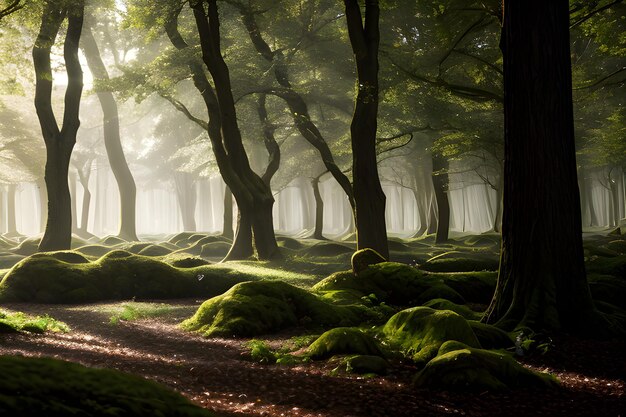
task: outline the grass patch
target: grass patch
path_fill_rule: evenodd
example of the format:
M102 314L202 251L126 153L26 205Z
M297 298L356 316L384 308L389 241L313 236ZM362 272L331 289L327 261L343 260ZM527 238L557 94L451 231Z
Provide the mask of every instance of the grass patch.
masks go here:
M23 331L34 333L43 333L47 331L58 332L67 332L71 329L66 324L47 315L39 316L33 316L18 312L6 312L0 311L0 333L11 333Z
M171 314L177 310L176 308L170 305L162 303L153 303L132 302L123 304L119 308L122 310L111 316L110 321L111 324L117 324L121 321L133 321L148 318L152 318L165 316Z

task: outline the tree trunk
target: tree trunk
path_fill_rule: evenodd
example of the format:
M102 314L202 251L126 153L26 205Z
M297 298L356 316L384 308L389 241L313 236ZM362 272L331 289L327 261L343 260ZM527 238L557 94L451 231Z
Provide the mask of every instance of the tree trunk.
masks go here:
M233 243L228 253L224 259L224 261L235 260L244 260L249 258L253 255L254 251L252 243L253 239L251 221L249 217L250 210L241 210L240 207L238 211L237 228L233 241Z
M47 191L44 179L40 177L36 182L38 193L38 199L40 214L39 218L40 222L40 232L45 232L45 226L47 222L47 199L48 201Z
M274 201L270 187L251 169L247 155L242 142L241 134L238 125L229 71L221 53L218 9L216 0L208 0L208 9L205 13L204 2L196 1L190 2L200 39L203 59L213 79L215 87L215 97L204 97L210 110L210 120L215 126L209 126L209 133L220 171L235 197L243 220L249 221L252 228L255 249L260 259L269 259L280 256L273 229L272 208ZM240 223L237 235L247 236L241 228L246 224ZM221 129L217 131L218 122Z
M268 153L268 162L267 167L262 177L262 179L267 186L271 188L271 180L280 167L280 161L281 157L280 148L275 138L274 134L276 127L269 120L266 105L266 95L262 93L259 97L257 111L263 130L263 134L264 144Z
M423 236L426 232L428 228L428 209L427 198L424 191L418 193L418 190L412 189L413 193L416 203L416 208L420 224L418 229L413 235L415 238Z
M494 222L494 232L501 233L502 221L503 200L504 178L504 172L503 168L500 172L498 183L498 187L496 190L496 214Z
M79 229L81 235L87 234L88 225L90 208L91 197L91 193L89 189L89 185L90 171L86 171L88 172L79 173L79 180L83 189L83 195L81 211L81 220L80 224Z
M71 248L71 199L68 183L69 162L76 139L76 134L80 124L79 117L80 98L83 86L83 76L78 57L78 46L82 28L84 3L79 0L68 10L62 8L54 2L47 2L43 14L41 27L33 51L33 58L36 76L35 104L46 148L45 182L48 193L48 218L44 235L39 246L40 251L62 250ZM68 19L68 26L64 46L64 58L68 79L62 128L58 126L51 104L52 85L50 52L65 15Z
M447 190L449 184L448 171L449 165L448 160L444 157L433 153L432 156L433 171L432 175L432 179L437 205L437 216L436 243L444 243L448 241L449 234L450 214L450 208Z
M594 326L597 334L604 323L595 312L586 279L583 257L580 203L577 181L573 123L568 1L529 0L524 2L507 0L505 6L501 43L504 59L505 164L501 263L495 296L485 316L486 320L506 329L526 326L536 331L551 331L563 329L579 332Z
M121 143L118 108L116 101L111 91L98 90L97 95L103 112L104 138L105 147L110 165L118 186L120 198L120 227L118 237L128 241L137 241L136 228L136 187L134 179L127 163ZM109 81L109 76L107 70L101 58L99 50L90 28L86 28L83 33L82 44L84 53L90 70L96 82Z
M389 254L385 218L385 196L380 183L377 166L376 143L379 92L378 77L378 52L380 39L379 26L379 6L377 0L370 0L365 3L365 19L363 20L358 0L344 0L346 13L347 27L356 62L359 87L351 127L351 139L353 159L353 186L358 249L371 248L375 250L388 260Z
M327 239L323 236L324 210L324 203L321 194L319 186L321 175L312 179L311 182L315 203L315 223L313 237L314 239L325 240Z
M222 236L233 239L234 235L233 228L233 195L228 186L226 186L224 192L224 206L223 223Z
M69 182L71 201L72 201L71 208L72 233L76 233L78 231L77 218L77 181L76 174L70 171L69 176Z

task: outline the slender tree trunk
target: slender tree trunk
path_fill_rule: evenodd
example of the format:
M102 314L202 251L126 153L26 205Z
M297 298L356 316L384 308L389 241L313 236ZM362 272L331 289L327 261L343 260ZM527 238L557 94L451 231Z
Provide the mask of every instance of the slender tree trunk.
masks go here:
M528 0L524 2L506 0L501 43L504 60L505 175L501 262L495 296L486 314L486 320L507 329L525 325L536 331L552 331L562 329L579 332L594 327L597 335L604 324L594 310L586 278L583 257L580 203L576 172L569 33L569 10L567 1Z
M324 214L324 203L321 194L319 185L322 174L312 179L311 182L315 203L315 224L314 229L313 238L323 240L327 239L323 236Z
M379 25L379 6L377 0L368 0L365 4L365 19L363 20L358 0L344 0L348 31L356 62L359 87L351 127L351 137L353 160L353 186L358 249L372 248L388 259L389 255L385 218L385 197L378 174L376 154L376 141L379 93L378 74L378 54L380 38Z
M105 147L111 168L117 183L120 197L120 226L118 236L126 241L137 241L136 226L136 187L134 179L127 163L121 143L118 108L112 92L100 90L96 92L103 112L104 138ZM96 81L109 81L109 76L107 70L101 58L99 50L90 28L85 28L82 39L83 50L90 70Z
M502 223L503 200L504 178L504 172L502 169L499 176L498 184L498 188L496 190L496 214L494 222L494 231L500 234Z
M420 237L426 233L428 226L428 211L427 198L424 192L420 192L414 188L413 193L416 203L416 209L418 214L418 218L420 223L419 227L415 233L414 233L413 237Z
M71 208L72 233L76 233L78 231L77 218L77 177L74 172L70 171L69 176L69 182L71 201L72 201Z
M78 57L78 46L82 28L84 3L79 0L68 10L64 9L55 2L47 2L43 14L41 27L33 51L33 58L36 76L35 104L46 148L47 157L44 176L48 193L48 219L44 235L38 249L44 251L69 249L71 245L71 199L68 184L69 161L76 139L76 135L80 122L78 116L83 83L83 76ZM53 112L51 100L52 86L50 52L63 20L67 15L68 27L64 45L64 59L68 77L62 126L60 129Z
M224 206L223 223L222 236L233 239L234 235L233 228L233 195L228 186L226 186L224 192Z
M269 120L266 105L266 95L262 93L259 97L257 110L260 121L262 125L264 144L268 153L268 162L267 167L262 177L263 182L269 187L271 187L271 180L280 167L280 161L281 157L280 148L275 138L274 134L276 127Z
M81 186L83 189L83 195L81 211L81 220L79 228L80 234L83 235L87 234L91 199L91 193L89 189L90 170L85 173L79 173L79 179Z
M437 205L437 216L436 243L443 243L448 242L450 218L450 209L448 193L446 192L449 185L448 172L449 163L446 158L439 155L433 154L432 157L433 170L432 179Z
M8 184L7 189L7 234L12 235L12 236L17 235L16 216L16 194L17 184Z
M38 201L40 213L39 219L40 221L40 232L45 232L45 226L47 222L47 199L48 201L47 191L44 179L41 178L37 180L36 184L38 192Z

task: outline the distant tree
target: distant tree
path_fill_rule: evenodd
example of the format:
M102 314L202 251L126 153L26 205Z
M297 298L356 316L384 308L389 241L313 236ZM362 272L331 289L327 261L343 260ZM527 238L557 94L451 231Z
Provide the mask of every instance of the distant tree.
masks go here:
M84 0L78 0L70 4L60 4L54 1L47 1L44 8L39 32L33 48L33 59L36 76L35 104L46 148L45 180L48 196L48 218L44 235L38 249L44 251L69 249L71 244L72 221L70 191L68 185L68 175L70 159L76 140L76 135L80 124L79 117L80 99L83 87L83 75L78 56L79 41L83 24ZM53 79L50 55L54 43L63 21L67 16L68 24L64 45L64 60L68 78L62 126L59 127L53 111L51 99Z
M505 1L501 43L504 59L505 166L501 263L495 296L486 314L486 320L508 329L523 326L536 330L561 330L579 331L591 324L599 324L587 283L583 257L580 203L576 172L569 31L568 0L551 1L533 0L523 2Z
M389 257L385 218L385 196L379 178L377 165L376 142L378 115L379 86L378 75L379 66L378 55L380 39L379 20L380 9L378 0L365 0L365 15L363 19L358 0L344 0L348 31L356 62L358 79L358 90L351 128L353 163L353 187L356 211L357 248L373 248L386 258Z

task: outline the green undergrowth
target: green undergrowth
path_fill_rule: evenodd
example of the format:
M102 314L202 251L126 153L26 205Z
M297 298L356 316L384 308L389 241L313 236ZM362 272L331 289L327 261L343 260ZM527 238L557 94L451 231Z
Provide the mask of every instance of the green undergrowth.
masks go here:
M123 304L115 309L117 310L110 318L110 324L116 324L122 321L132 321L147 318L151 318L160 317L172 314L173 312L177 311L176 307L162 303L152 303L131 302Z
M56 332L68 332L69 328L66 324L47 315L39 316L33 316L18 312L8 312L0 311L0 333L13 333L20 332L43 333L47 331Z
M45 416L55 417L68 416L100 417L111 416L139 416L205 417L217 415L195 405L181 395L152 381L114 370L89 368L78 364L47 358L32 358L0 356L0 415L16 417Z

